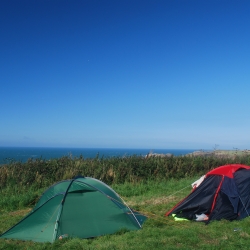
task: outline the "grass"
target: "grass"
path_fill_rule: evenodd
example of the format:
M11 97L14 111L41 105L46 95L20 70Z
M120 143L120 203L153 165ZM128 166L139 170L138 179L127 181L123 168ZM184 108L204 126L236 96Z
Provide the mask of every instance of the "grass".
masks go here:
M52 244L48 243L37 243L25 241L11 240L0 239L0 249L78 249L179 249L249 249L250 241L250 232L249 228L250 218L239 221L230 222L225 220L219 221L215 221L207 225L200 222L176 222L170 217L165 217L164 214L189 193L191 189L191 183L196 180L198 176L179 179L174 178L167 180L158 181L152 180L143 181L139 183L126 182L122 184L113 184L112 187L131 207L147 215L148 219L144 224L142 229L137 231L128 231L124 230L112 235L108 235L91 239L79 239L77 238L58 240ZM4 231L17 222L33 207L34 201L45 189L33 189L19 190L19 193L14 194L12 189L7 189L0 192L0 231ZM9 198L11 205L7 206L7 198ZM12 192L12 197L9 196Z
M34 207L40 196L49 186L58 181L73 177L79 174L100 179L109 185L123 198L128 205L144 214L148 217L141 230L128 232L124 230L112 235L108 235L91 239L65 239L56 241L52 244L48 243L37 243L24 241L0 239L0 249L131 249L237 249L249 249L250 241L250 233L249 229L250 217L240 221L216 221L207 225L196 222L176 222L170 217L165 217L164 214L191 191L191 183L210 170L218 166L233 163L239 163L250 165L250 154L237 154L234 158L212 156L158 157L143 158L134 156L122 158L101 158L89 159L64 157L47 161L40 159L35 160L31 159L24 163L16 162L11 162L0 167L0 233L2 233L23 218Z
M1 165L0 170L0 190L15 186L19 189L28 188L32 187L38 189L45 188L60 180L71 178L78 175L93 177L101 180L108 184L123 184L127 182L132 183L142 182L146 180L153 180L158 181L163 179L168 180L172 178L178 179L203 174L216 167L227 164L234 163L240 163L250 165L250 155L237 156L233 158L223 157L217 157L213 156L192 156L150 157L148 158L135 156L119 158L119 157L89 159L64 157L47 161L42 159L31 159L24 163L16 162L12 162L9 164Z

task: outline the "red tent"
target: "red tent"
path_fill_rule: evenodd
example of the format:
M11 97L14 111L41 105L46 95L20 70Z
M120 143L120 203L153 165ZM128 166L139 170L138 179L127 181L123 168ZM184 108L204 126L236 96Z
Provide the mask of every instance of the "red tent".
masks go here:
M250 166L239 164L231 164L229 165L221 166L212 170L206 174L204 179L199 186L194 189L188 196L181 201L168 212L167 211L166 216L173 215L179 218L194 220L205 220L207 221L225 219L231 220L236 219L241 219L249 216L250 212Z

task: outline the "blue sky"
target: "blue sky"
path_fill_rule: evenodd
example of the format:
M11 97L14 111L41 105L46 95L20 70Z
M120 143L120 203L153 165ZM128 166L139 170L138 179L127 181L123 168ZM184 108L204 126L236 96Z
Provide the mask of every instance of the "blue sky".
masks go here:
M250 123L249 108L250 78L250 1L218 0L203 1L199 0L70 0L2 0L0 4L0 79L1 83L0 96L0 146L85 147L186 149L213 149L215 146L220 149L250 149Z

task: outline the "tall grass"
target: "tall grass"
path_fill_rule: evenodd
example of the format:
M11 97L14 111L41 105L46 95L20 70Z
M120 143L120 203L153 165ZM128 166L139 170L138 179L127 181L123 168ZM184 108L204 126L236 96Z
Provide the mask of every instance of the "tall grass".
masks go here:
M139 196L146 190L142 190L140 184L150 181L157 183L166 180L197 177L218 166L231 163L240 163L250 165L250 155L240 155L233 158L225 158L209 156L182 156L160 157L153 157L145 158L140 156L101 158L97 155L95 159L85 159L82 157L77 158L65 157L50 160L38 159L35 160L31 159L24 163L20 162L11 162L0 167L0 211L11 211L24 208L28 206L32 207L37 201L42 192L51 185L64 179L68 179L78 175L93 177L101 180L110 185L115 185L124 184L125 188L124 194L133 192ZM130 184L135 185L132 189Z
M77 158L65 157L50 160L38 159L29 159L26 163L16 162L0 166L0 190L9 186L13 187L16 185L21 188L33 187L37 189L43 188L63 179L71 178L78 175L94 177L103 181L108 184L116 184L128 182L135 183L147 180L166 180L172 178L180 178L203 174L212 169L221 165L232 163L250 164L250 155L243 155L233 158L229 158L198 156L197 157L187 156L155 157L144 158L139 156L104 158L86 159L82 157Z

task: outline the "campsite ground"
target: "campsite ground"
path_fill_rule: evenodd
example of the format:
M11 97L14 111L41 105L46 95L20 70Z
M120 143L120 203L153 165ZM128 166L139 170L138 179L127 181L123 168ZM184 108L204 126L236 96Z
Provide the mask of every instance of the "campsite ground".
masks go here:
M109 235L90 239L68 239L58 240L52 244L48 243L39 243L0 239L0 249L99 249L210 249L249 249L250 241L250 234L249 227L250 219L247 218L241 221L216 221L206 225L200 222L176 222L170 217L165 217L164 214L175 204L189 193L191 189L191 183L199 177L197 176L191 178L177 179L173 179L162 181L147 181L139 183L129 183L112 185L115 191L120 194L125 201L133 208L148 216L147 220L143 226L142 230L134 231L130 231L122 230L113 235ZM1 205L0 224L0 231L4 231L17 222L27 214L33 205L29 205L21 206L21 199L26 194L20 194L13 197L8 197L7 191L0 195L0 199L14 199L19 200L20 205L18 209L4 209ZM41 194L43 190L35 191Z

